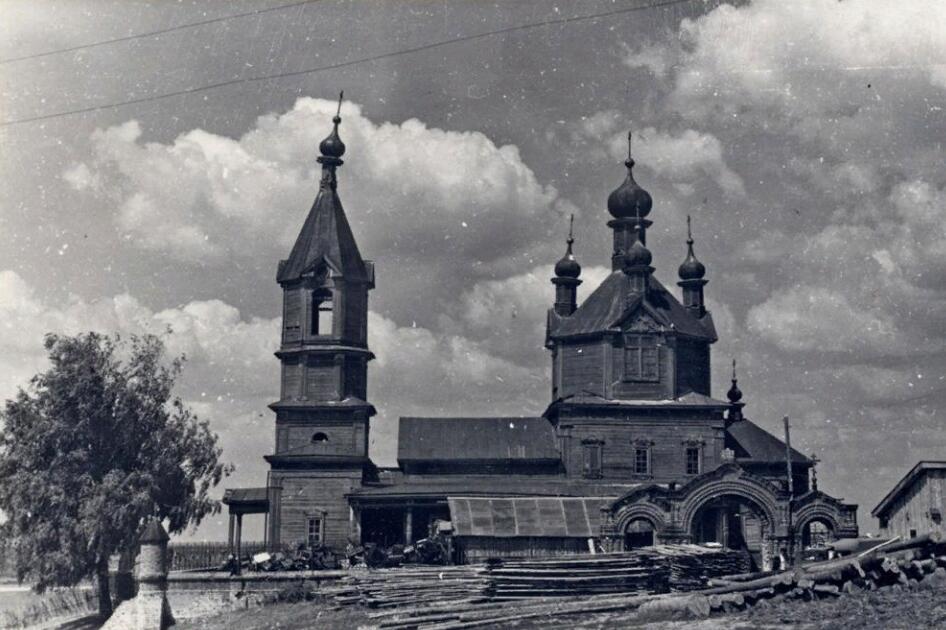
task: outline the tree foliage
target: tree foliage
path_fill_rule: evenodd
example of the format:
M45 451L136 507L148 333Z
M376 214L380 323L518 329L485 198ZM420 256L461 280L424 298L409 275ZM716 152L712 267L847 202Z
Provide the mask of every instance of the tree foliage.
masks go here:
M222 463L216 436L171 391L182 369L183 357L166 360L162 339L152 335L129 338L89 333L73 337L49 335L44 340L52 367L32 378L27 388L5 403L0 428L0 509L8 518L0 527L0 538L14 542L18 578L31 580L39 590L55 585L71 585L97 573L100 577L111 554L134 546L139 529L148 517L155 516L167 522L170 533L181 531L221 508L208 494L232 468Z

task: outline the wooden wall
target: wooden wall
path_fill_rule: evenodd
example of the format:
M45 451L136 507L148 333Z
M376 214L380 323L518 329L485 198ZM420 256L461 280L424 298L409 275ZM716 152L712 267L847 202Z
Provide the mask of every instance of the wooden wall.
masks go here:
M353 455L362 456L366 455L368 426L366 421L354 419L350 416L329 415L325 413L309 415L297 412L280 414L277 418L276 427L276 454L290 451L299 452L303 447L306 453L334 455ZM316 432L325 433L329 439L325 442L313 443L312 438Z
M362 474L360 470L317 471L273 471L272 480L282 486L278 524L279 540L282 545L294 545L306 539L307 517L321 515L324 519L325 543L337 550L345 551L350 531L349 507L345 495L361 486Z
M946 470L928 470L923 472L913 484L890 507L887 527L881 529L885 536L899 536L909 538L913 529L919 535L932 532L946 533ZM932 517L931 508L937 508L942 516L937 520Z
M560 418L560 424L570 425L569 437L562 441L567 453L565 459L568 477L582 477L583 441L602 441L602 478L609 479L652 481L660 483L686 480L685 449L695 443L701 447L701 470L705 472L716 468L721 462L721 453L724 443L723 419L708 415L676 416L672 417L642 410L640 417L614 418L576 417ZM651 467L650 474L642 476L633 472L634 456L639 441L649 445Z

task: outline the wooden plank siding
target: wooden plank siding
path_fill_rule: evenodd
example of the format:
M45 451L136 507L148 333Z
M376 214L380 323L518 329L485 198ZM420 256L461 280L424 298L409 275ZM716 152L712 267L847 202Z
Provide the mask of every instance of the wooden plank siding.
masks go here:
M720 462L724 438L722 420L715 421L704 417L695 416L690 418L638 417L626 420L586 419L569 418L568 423L572 426L569 439L565 440L568 451L566 458L569 477L582 477L582 441L602 441L602 456L601 476L606 479L653 481L660 483L684 480L693 476L686 473L685 449L695 444L701 448L701 471L713 470ZM650 447L650 473L646 475L636 474L633 468L635 452L641 443Z
M342 470L338 471L323 470L318 472L299 471L281 471L272 478L282 486L278 528L280 544L293 545L306 540L308 518L321 516L324 520L324 542L334 548L343 550L346 546L350 531L349 508L345 495L360 487L362 479L361 471Z
M569 396L582 392L591 393L605 397L604 349L602 341L561 346L562 370L561 375L562 381L561 396Z
M889 508L886 528L881 523L884 536L900 536L907 539L913 531L918 535L933 532L946 533L946 470L926 470ZM937 520L933 515L937 508L941 516Z

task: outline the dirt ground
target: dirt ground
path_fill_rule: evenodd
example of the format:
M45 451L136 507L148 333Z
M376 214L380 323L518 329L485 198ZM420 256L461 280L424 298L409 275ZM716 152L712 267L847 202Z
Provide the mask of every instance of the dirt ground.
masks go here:
M896 587L843 596L836 599L811 602L789 601L777 605L759 606L744 612L698 620L660 621L642 619L626 612L529 620L504 626L518 630L583 630L625 628L648 630L767 630L786 627L807 630L920 630L946 627L946 586L921 587L911 590L901 590ZM214 630L263 629L298 630L314 628L353 630L372 627L364 611L353 608L329 610L314 602L271 605L254 610L228 614L199 622L177 625L180 630Z

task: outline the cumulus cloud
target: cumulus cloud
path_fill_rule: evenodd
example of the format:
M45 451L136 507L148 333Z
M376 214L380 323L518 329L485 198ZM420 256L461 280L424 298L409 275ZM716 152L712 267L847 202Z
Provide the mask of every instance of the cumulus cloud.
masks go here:
M691 129L677 131L659 130L652 126L634 129L633 150L635 160L643 167L651 170L674 185L680 193L690 194L698 187L694 179L703 178L714 183L727 195L741 195L745 192L742 179L727 163L721 142L714 135ZM619 162L627 158L627 119L618 110L604 110L584 117L572 125L573 137L579 141L592 144L587 153Z
M78 191L107 186L121 190L114 218L122 230L146 247L165 252L186 261L215 262L263 254L274 259L289 249L317 189L321 170L315 160L319 143L327 134L336 103L301 97L288 112L259 117L254 128L236 140L197 129L182 134L168 144L143 141L140 125L134 121L94 132L94 161L73 165L63 176ZM355 227L370 224L373 229L361 231L363 249L427 262L448 248L458 259L487 261L530 248L536 237L533 227L537 219L552 219L572 209L553 187L541 184L513 145L499 146L480 132L443 131L413 118L398 124L368 120L357 103L344 103L341 134L349 148L340 175L340 191Z

